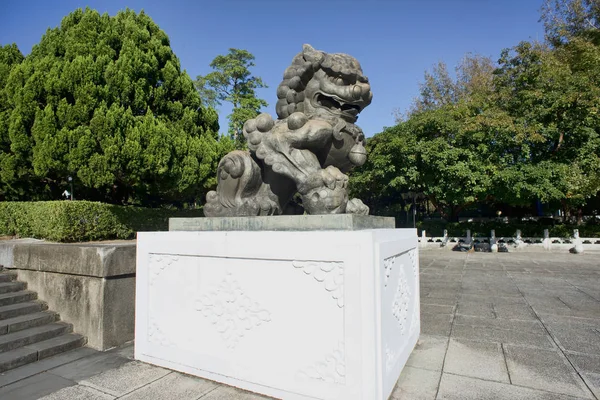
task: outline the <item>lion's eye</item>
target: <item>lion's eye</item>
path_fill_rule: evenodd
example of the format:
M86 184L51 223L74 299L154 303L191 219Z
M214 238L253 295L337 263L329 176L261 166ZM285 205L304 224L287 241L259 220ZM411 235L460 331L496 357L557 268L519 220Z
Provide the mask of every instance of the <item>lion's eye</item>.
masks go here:
M341 77L332 76L328 76L329 81L339 86L343 86L347 85L347 83L345 79Z

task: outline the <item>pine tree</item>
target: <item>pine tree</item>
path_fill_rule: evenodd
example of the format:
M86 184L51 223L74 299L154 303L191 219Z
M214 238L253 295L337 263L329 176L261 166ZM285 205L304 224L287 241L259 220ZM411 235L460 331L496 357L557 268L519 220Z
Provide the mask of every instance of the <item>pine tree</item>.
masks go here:
M180 62L171 49L168 36L142 11L138 14L128 9L113 17L88 9L79 9L65 17L58 28L49 29L27 57L12 68L4 89L4 98L9 100L8 111L0 116L1 138L9 137L9 145L0 141L0 172L3 178L0 187L7 197L18 199L58 199L67 186L67 177L73 177L77 198L149 205L201 197L209 185L220 153L217 140L218 120L214 110L203 105L190 77L181 69ZM25 183L29 190L16 190Z

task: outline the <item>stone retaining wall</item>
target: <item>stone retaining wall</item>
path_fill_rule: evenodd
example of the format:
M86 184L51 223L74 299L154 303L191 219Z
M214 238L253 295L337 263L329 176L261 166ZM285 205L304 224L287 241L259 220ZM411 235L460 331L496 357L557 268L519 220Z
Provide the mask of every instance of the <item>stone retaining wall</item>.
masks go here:
M18 279L28 283L28 289L38 293L38 298L48 303L50 309L59 313L62 320L73 324L74 331L88 337L88 346L100 350L106 350L134 339L136 242L131 241L104 243L59 244L40 241L17 241L0 241L0 262L4 262L6 268L10 268L18 272Z

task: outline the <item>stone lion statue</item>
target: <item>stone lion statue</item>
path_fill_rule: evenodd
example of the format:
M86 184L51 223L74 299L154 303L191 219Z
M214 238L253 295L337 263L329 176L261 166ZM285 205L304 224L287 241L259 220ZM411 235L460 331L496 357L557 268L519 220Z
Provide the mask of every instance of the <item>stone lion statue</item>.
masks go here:
M287 207L295 193L299 194L304 212L311 214L329 214L350 213L367 215L370 209L358 199L349 200L347 188L348 178L346 174L355 166L360 166L366 161L365 138L363 132L355 123L360 112L371 103L372 93L368 81L356 59L346 54L329 54L316 50L309 45L304 45L302 52L295 56L290 67L285 70L283 80L277 90L278 101L276 105L278 120L274 121L270 115L265 113L245 122L243 132L250 151L232 151L220 161L217 172L218 182L217 190L208 192L204 212L206 216L249 216L290 214L299 213Z

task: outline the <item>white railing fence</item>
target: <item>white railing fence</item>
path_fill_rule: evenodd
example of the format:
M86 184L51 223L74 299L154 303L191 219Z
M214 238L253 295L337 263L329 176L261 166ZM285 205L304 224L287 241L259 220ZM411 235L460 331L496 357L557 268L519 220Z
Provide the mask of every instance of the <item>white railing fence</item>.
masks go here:
M514 236L510 237L496 237L495 230L491 230L490 235L486 237L479 236L473 237L468 229L465 236L449 236L446 229L443 236L438 236L428 237L424 229L418 239L421 247L428 247L432 246L453 248L457 245L464 247L474 247L487 248L488 251L501 251L508 249L542 248L546 250L561 249L568 249L576 253L580 253L586 250L600 250L600 238L583 238L579 236L578 229L575 229L572 237L550 237L548 229L544 229L544 237L523 237L520 230L516 231ZM485 244L490 246L481 246Z

